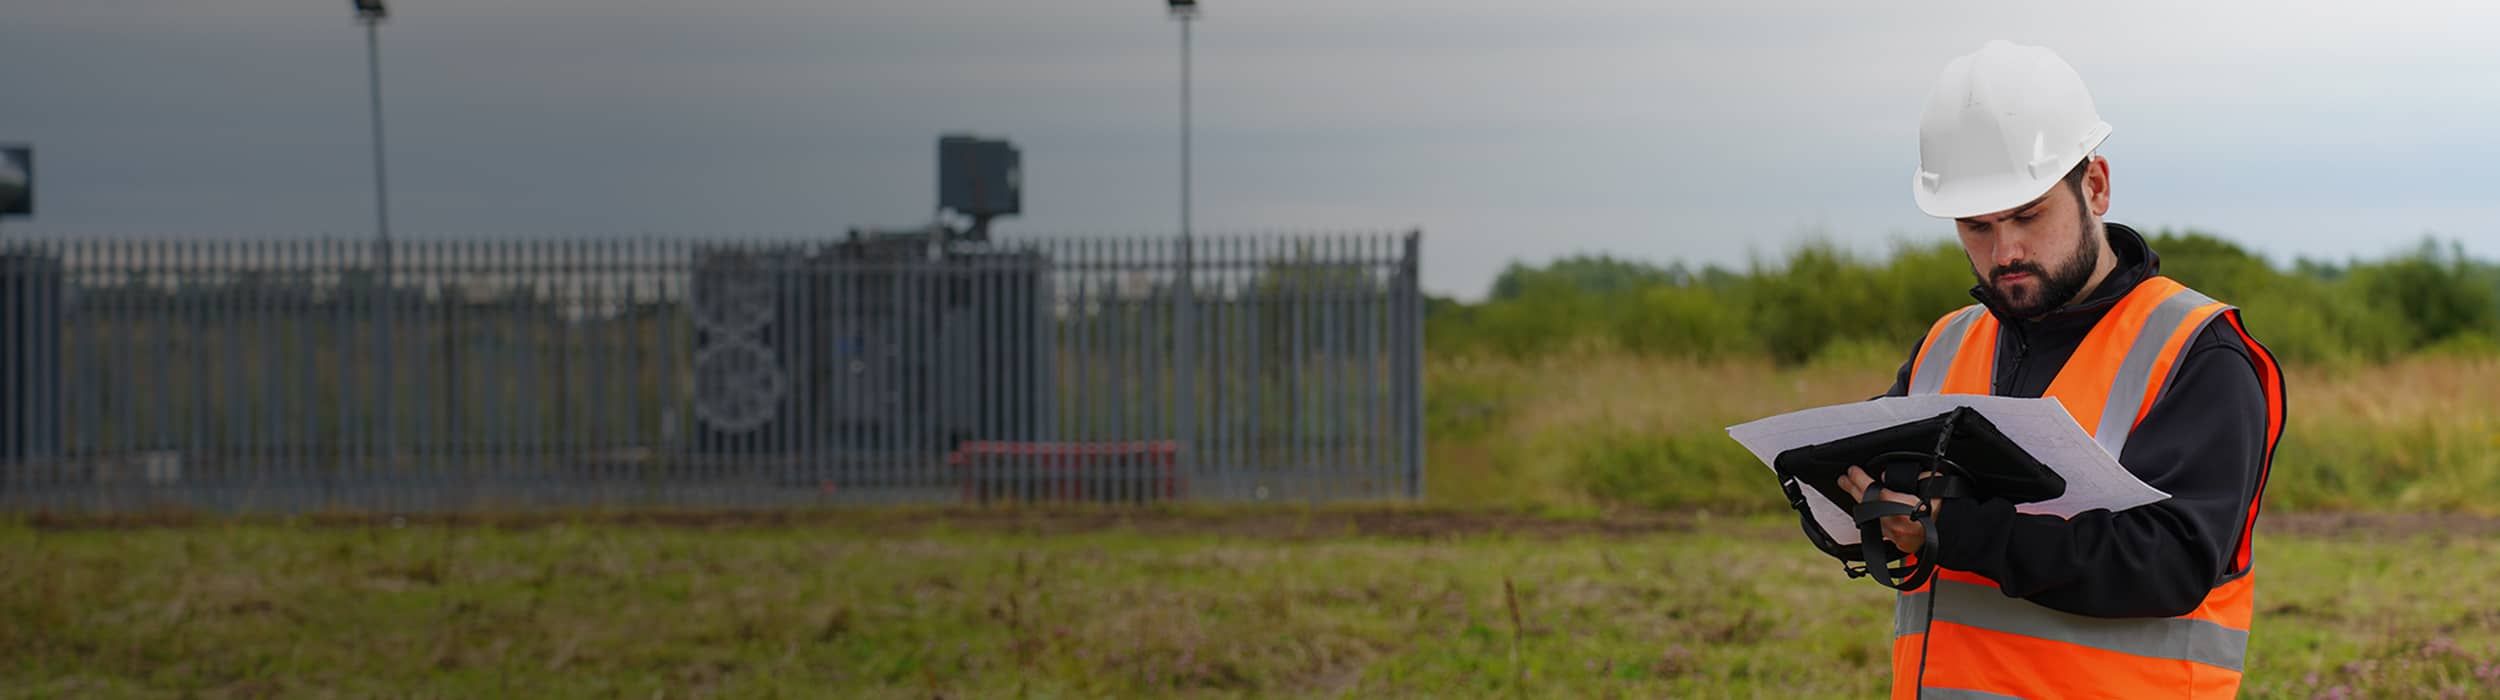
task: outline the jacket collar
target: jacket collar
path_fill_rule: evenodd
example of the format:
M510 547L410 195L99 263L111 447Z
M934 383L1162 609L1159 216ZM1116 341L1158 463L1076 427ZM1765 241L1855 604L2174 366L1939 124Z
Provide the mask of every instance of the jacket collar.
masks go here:
M2019 328L2079 319L2095 323L2100 316L2142 282L2159 274L2159 258L2139 232L2124 224L2105 223L2105 242L2118 256L2117 265L2101 284L2080 300L2053 310L2036 319L2015 318L1995 304L1982 285L1974 285L1969 293L2003 323Z

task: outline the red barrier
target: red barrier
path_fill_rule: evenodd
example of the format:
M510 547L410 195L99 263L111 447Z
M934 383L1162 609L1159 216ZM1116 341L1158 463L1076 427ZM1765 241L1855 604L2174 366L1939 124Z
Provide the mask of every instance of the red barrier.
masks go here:
M1079 442L974 441L961 444L947 459L956 475L965 503L981 503L1003 499L1027 501L1122 501L1137 502L1181 499L1186 487L1176 468L1180 444L1172 441Z

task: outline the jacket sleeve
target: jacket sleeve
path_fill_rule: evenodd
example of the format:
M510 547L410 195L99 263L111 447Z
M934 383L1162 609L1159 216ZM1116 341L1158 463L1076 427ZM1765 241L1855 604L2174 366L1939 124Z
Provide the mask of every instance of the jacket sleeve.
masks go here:
M1939 565L1974 572L1996 581L2004 593L2064 612L2099 617L2166 617L2193 611L2232 564L2263 465L2267 426L2266 396L2244 347L2217 322L2202 334L2169 387L2128 440L2120 460L2127 469L2171 498L2122 512L2090 511L2068 520L2052 516L2017 514L2005 500L1949 499L1940 506L1935 524Z

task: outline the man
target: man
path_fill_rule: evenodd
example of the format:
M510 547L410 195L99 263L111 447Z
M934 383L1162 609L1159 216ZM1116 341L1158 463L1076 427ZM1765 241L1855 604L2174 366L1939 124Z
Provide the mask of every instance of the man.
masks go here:
M2010 503L1981 496L1941 498L1929 503L1932 531L1897 515L1882 522L1886 540L1911 553L1932 536L1937 579L1896 602L1894 697L2229 697L2237 692L2252 615L2251 536L2284 409L2280 372L2270 354L2247 333L2235 310L2159 275L2159 259L2135 230L2102 221L2113 196L2109 162L2093 153L2110 132L2076 72L2049 50L1998 41L1948 64L1921 121L1920 167L1912 183L1915 200L1926 214L1953 220L1977 281L1977 304L1944 316L1915 347L1887 395L1966 393L2057 398L2130 472L2171 497L2122 512L2092 511L2068 519L2016 513ZM1841 487L1859 495L1872 477L1852 468ZM1885 490L1878 497L1916 506L1916 497Z

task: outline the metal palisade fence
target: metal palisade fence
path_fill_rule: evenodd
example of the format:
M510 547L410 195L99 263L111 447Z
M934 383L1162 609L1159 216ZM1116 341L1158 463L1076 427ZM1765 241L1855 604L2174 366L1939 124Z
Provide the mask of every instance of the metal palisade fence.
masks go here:
M785 241L643 240L366 242L21 240L0 244L0 508L22 511L440 511L602 507L760 508L901 502L1411 499L1422 492L1422 304L1417 282L1419 234L1387 235L943 242L919 237Z

